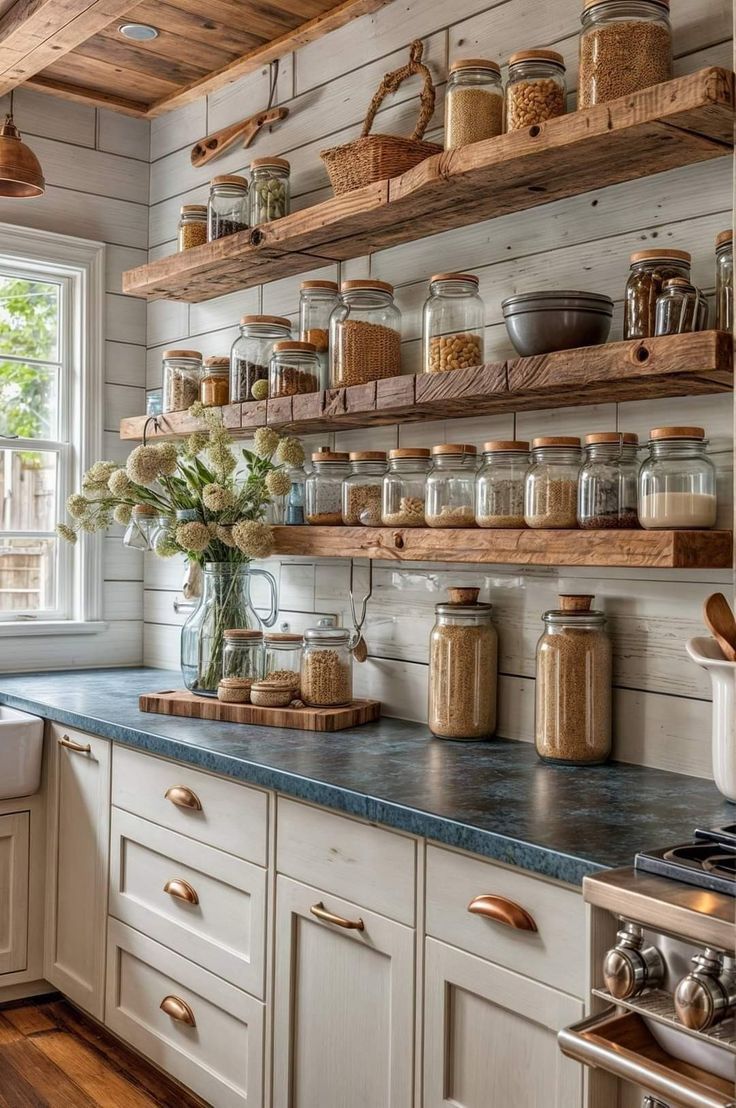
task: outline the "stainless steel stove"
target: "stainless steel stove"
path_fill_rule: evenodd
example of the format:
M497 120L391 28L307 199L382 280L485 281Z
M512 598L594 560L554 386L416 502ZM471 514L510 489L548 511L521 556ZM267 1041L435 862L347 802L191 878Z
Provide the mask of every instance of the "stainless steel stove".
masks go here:
M696 829L692 841L663 849L637 853L635 860L635 869L678 880L687 884L736 897L736 822L718 828L707 830Z

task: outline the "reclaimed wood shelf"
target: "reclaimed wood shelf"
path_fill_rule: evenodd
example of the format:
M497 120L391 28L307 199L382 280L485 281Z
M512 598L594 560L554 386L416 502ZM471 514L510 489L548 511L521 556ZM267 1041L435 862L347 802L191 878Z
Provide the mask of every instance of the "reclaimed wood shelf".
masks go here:
M342 707L269 708L246 704L228 704L211 697L199 697L184 689L178 689L139 695L139 708L143 712L181 717L202 719L324 732L335 732L377 720L380 716L381 702L367 699L357 699Z
M155 261L123 274L123 291L133 296L198 302L448 230L615 184L725 155L733 149L734 74L726 69L710 67L595 107L580 110L526 129L435 155L408 172L293 213L284 218Z
M732 535L731 531L561 530L516 530L279 526L274 528L276 544L274 553L282 556L347 557L416 562L489 563L500 565L588 566L598 567L730 569L732 565Z
M608 402L725 392L733 388L733 342L727 332L712 331L614 343L435 374L405 375L370 383L287 398L231 405L222 409L224 422L234 435L250 435L257 427L269 425L280 431L306 434L389 424ZM148 426L148 439L182 436L203 426L184 412L163 415ZM123 418L120 427L121 439L140 440L147 420L146 416Z

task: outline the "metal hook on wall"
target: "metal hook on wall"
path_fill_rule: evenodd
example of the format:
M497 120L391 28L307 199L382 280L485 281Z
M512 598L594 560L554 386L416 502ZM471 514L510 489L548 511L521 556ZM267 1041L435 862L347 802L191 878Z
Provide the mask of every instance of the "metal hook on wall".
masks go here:
M352 650L354 658L359 662L365 661L368 653L362 630L366 620L368 603L372 596L373 586L373 562L369 559L368 566L368 586L367 591L359 601L360 611L360 616L356 615L356 601L354 587L355 563L351 557L350 564L349 594L352 620L356 637Z
M153 424L154 433L157 433L161 431L161 423L158 416L149 416L144 423L142 439L142 444L147 446L147 437L149 425Z

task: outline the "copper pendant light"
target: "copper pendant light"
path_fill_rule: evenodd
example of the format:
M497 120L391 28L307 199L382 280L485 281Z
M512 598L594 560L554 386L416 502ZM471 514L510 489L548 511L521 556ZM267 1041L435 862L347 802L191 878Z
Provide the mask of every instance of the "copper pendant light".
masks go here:
M13 121L13 90L10 92L10 107L4 123L0 128L0 197L26 198L42 195L45 190L45 182L39 161L30 148L22 142L20 134Z

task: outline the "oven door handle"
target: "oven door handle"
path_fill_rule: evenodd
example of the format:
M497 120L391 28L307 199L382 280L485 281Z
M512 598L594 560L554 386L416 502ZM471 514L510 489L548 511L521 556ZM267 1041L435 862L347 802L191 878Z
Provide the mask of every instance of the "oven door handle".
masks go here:
M736 1108L736 1102L732 1095L708 1088L699 1082L646 1057L618 1042L605 1043L608 1023L621 1019L621 1012L613 1006L588 1018L562 1030L557 1037L561 1051L569 1057L588 1066L601 1069L620 1079L643 1087L649 1092L682 1108Z

